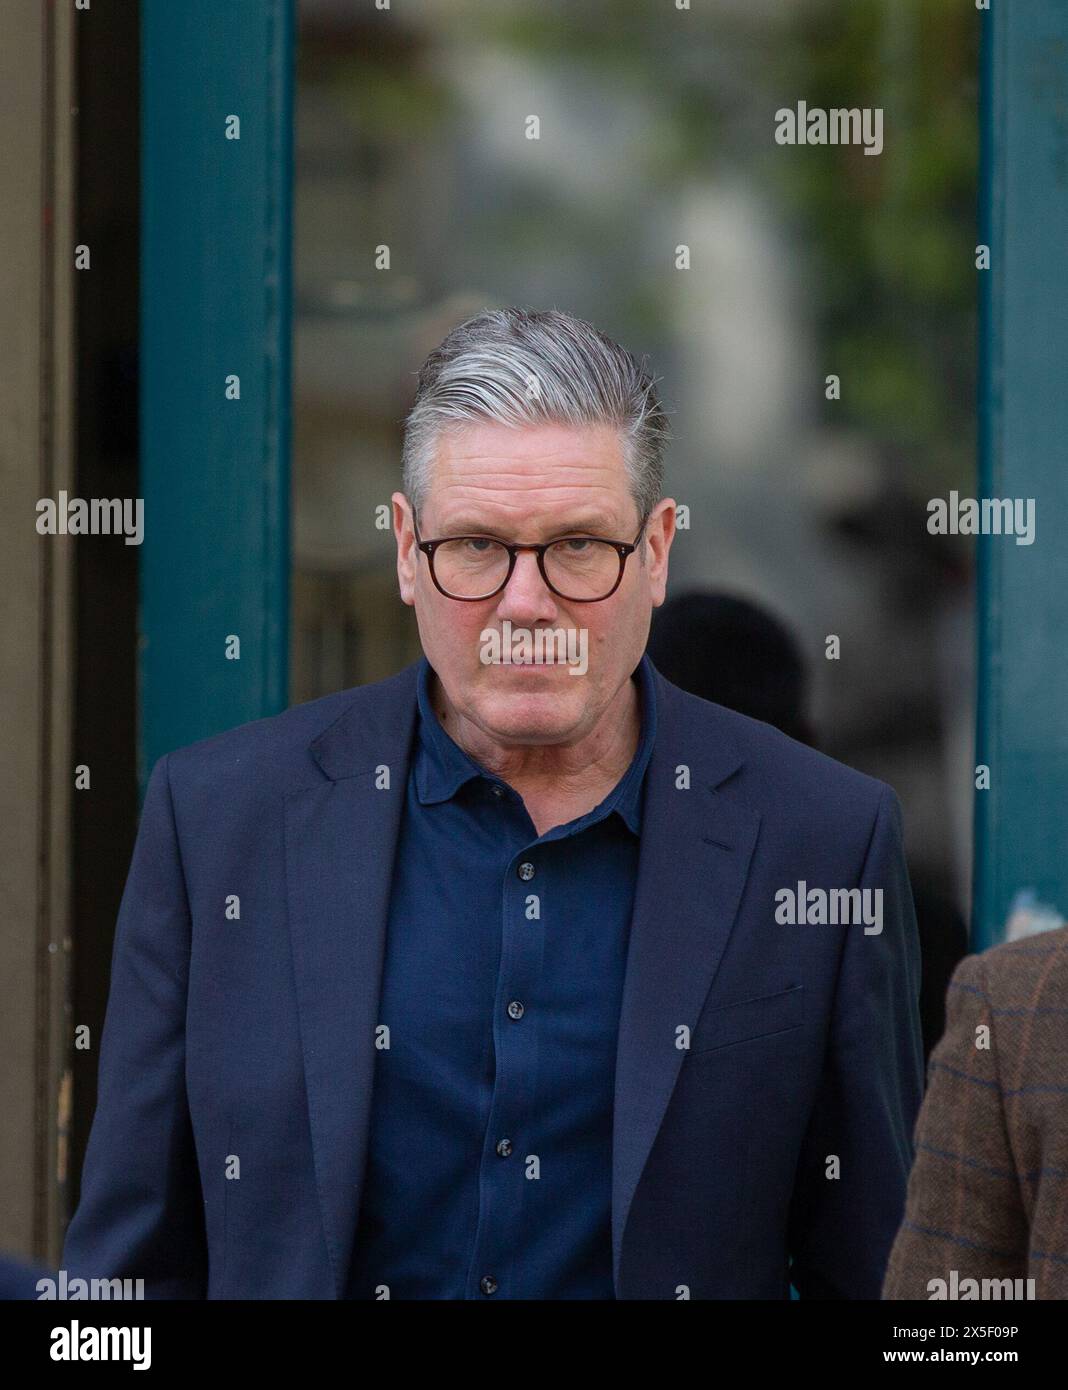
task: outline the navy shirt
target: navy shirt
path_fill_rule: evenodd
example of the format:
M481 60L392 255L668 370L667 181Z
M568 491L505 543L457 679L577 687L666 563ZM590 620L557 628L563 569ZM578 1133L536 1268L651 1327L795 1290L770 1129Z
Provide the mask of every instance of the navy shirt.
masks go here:
M538 835L519 794L470 758L443 730L431 706L429 664L423 659L418 684L419 718L393 877L379 1019L389 1030L389 1047L377 1051L367 1163L349 1282L349 1297L414 1299L613 1299L611 1236L612 1124L617 1033L637 869L642 791L656 726L654 676L647 656L635 671L641 709L641 734L634 760L612 792L590 813Z

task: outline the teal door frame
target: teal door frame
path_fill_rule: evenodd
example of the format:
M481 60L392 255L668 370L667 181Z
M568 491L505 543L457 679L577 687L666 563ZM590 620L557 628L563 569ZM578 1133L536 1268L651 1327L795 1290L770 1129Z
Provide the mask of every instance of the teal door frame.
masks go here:
M178 746L284 708L287 701L289 528L292 158L295 0L142 0L141 263L140 427L144 538L141 557L138 755L142 790L155 759Z
M989 768L990 788L975 791L975 860L972 947L978 951L1003 938L1008 914L1019 893L1068 916L1068 364L1068 5L1062 0L995 0L983 16L981 242L991 248L991 270L980 272L980 497L1034 499L1034 542L1018 546L1012 536L979 537L977 764Z

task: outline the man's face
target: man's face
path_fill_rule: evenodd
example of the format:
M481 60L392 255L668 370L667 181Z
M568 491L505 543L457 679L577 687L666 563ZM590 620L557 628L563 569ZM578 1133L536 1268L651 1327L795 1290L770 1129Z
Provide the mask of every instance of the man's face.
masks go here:
M401 597L415 609L423 649L455 710L498 743L511 746L570 743L586 735L639 663L647 640L652 608L664 602L668 552L674 530L674 503L666 499L653 510L637 552L628 558L620 585L609 598L594 603L571 602L554 594L543 581L534 552L520 552L507 586L493 597L468 603L450 599L434 587L426 556L417 551L410 510L403 494L395 493L393 503ZM442 435L418 526L421 540L473 534L513 542L546 542L570 535L633 542L641 521L629 489L618 432L610 427L575 427L551 424L514 428L481 421ZM506 619L514 631L545 628L586 631L586 674L574 675L567 664L485 664L485 631L505 632Z

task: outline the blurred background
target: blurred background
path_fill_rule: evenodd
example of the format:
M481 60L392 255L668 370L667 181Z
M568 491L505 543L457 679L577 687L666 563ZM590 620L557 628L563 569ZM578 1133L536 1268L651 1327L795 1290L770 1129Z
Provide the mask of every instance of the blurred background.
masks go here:
M0 737L0 855L7 911L0 927L0 1249L55 1260L91 1123L114 928L148 771L162 753L223 728L392 673L419 655L413 616L397 599L392 532L376 524L399 480L401 433L421 362L452 326L486 306L558 307L587 319L651 364L672 419L666 488L688 511L672 552L670 591L681 603L653 627L664 664L680 631L706 634L708 659L688 672L693 687L781 725L898 790L930 977L942 982L973 920L973 949L998 936L1021 891L1052 926L1068 898L1063 802L1068 736L1057 693L1068 674L1068 550L1055 544L1066 509L1068 304L1062 254L1068 215L1068 21L1060 0L1025 0L984 20L967 0L365 0L151 0L87 10L13 0L0 55L0 307L8 350L0 356L0 630L6 670ZM952 491L1039 496L1039 544L1025 552L927 532L927 503ZM37 501L63 490L83 498L144 497L145 545L114 536L40 537L31 523ZM885 149L776 144L776 111L808 106L884 109ZM995 765L991 794L974 796L976 759ZM993 273L976 275L976 245L993 243ZM924 1027L937 1037L942 996L935 987ZM241 661L222 660L227 635L241 635Z

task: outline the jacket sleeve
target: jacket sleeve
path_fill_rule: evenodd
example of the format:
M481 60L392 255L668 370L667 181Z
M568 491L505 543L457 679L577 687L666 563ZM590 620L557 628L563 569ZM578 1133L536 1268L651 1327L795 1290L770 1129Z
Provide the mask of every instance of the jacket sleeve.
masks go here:
M865 931L864 923L846 926L820 1088L803 1144L790 1209L791 1280L801 1298L878 1299L891 1245L901 1219L912 1156L912 1133L923 1091L923 1049L919 1014L920 952L914 906L904 857L900 803L893 790L884 786L857 887L881 891L881 931Z
M80 1201L67 1232L62 1261L69 1277L143 1279L145 1298L204 1298L207 1291L207 1255L203 1206L185 1086L185 1022L191 935L190 916L170 793L167 756L153 767L116 928L109 995L100 1048L97 1104L83 1169Z
M947 1028L930 1059L929 1085L916 1128L916 1161L909 1181L905 1217L892 1250L883 1291L884 1299L931 1299L934 1280L950 1281L952 1270L961 1279L1025 1277L1028 1265L1028 1227L1005 1121L997 1046L984 957L972 955L959 962L950 983L947 999Z

